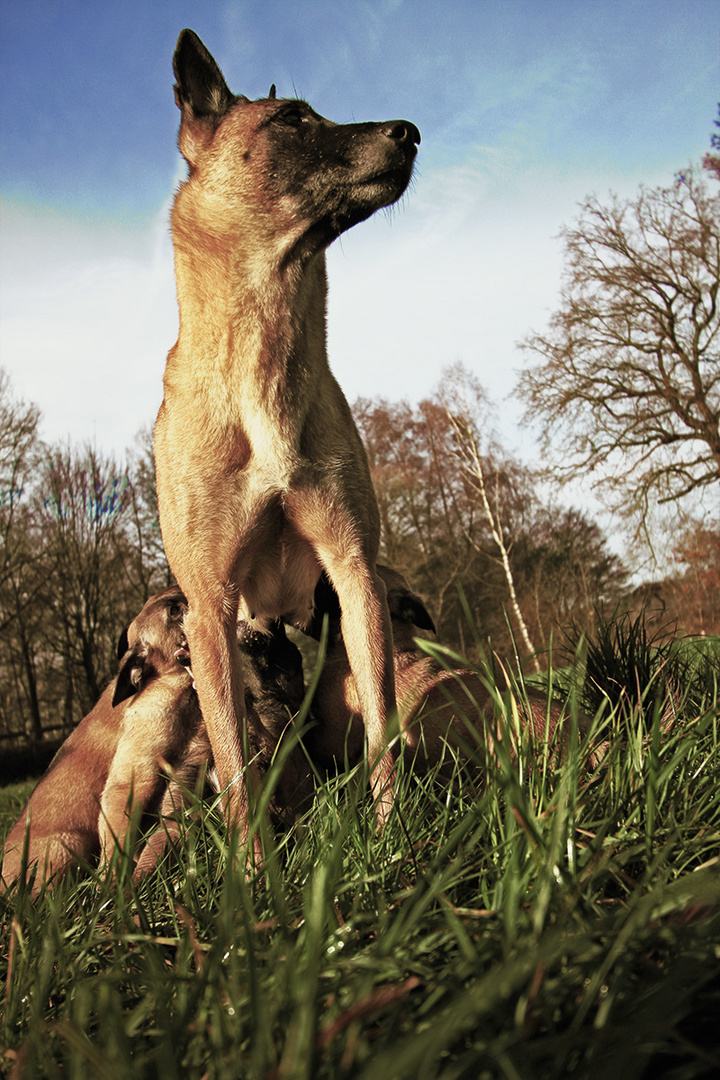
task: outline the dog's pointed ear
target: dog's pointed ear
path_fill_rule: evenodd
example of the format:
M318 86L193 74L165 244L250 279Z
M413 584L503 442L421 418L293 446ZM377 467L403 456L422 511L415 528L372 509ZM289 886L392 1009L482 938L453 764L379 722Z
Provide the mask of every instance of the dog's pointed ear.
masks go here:
M434 622L423 602L415 594L406 597L402 609L402 613L401 617L413 623L417 628L430 631L435 635L437 632Z
M175 93L178 106L183 112L188 111L194 119L207 119L215 126L235 101L235 97L230 91L216 62L199 37L191 29L185 29L180 33L173 58L173 68L176 80Z
M127 622L119 637L116 654L118 662L122 659L129 648L128 631L131 624Z
M269 100L276 100L276 85L273 83L270 88L268 96Z
M231 93L216 62L199 37L191 29L183 29L179 35L173 59L173 68L176 80L174 90L176 102L182 114L179 142L180 149L190 164L194 164L197 151L207 145L220 122L229 110L239 99Z
M388 592L388 605L391 615L420 629L429 630L436 635L436 627L425 605L418 595L407 589L391 588Z
M148 657L147 650L137 643L132 649L127 651L121 663L115 686L112 701L113 707L135 694L139 689L144 677L148 671Z

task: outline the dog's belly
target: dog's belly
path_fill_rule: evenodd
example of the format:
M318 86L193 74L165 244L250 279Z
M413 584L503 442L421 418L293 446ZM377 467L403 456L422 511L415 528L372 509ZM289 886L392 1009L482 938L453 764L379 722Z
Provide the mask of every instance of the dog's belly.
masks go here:
M284 513L282 493L277 493L256 514L254 524L239 552L234 575L240 594L239 617L256 624L279 618L298 626L305 626L312 613L314 590L322 569L313 545L308 539L300 535Z

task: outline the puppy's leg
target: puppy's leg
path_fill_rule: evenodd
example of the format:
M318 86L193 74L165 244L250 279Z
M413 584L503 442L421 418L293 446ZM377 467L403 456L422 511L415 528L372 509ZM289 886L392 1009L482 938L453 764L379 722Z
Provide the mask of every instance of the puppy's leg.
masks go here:
M160 821L143 846L137 861L133 877L136 881L157 867L169 844L173 849L182 829L177 817L186 804L184 781L192 778L183 772L182 777L174 777L169 780L159 811Z
M192 695L191 679L186 669L179 666L173 673L156 679L138 693L124 715L120 736L100 801L99 833L103 863L107 863L115 843L125 839L132 816L136 813L143 813L156 807L163 789L164 779L161 770L164 762L174 759L188 742L199 720L199 714Z
M108 864L116 842L122 846L127 838L133 814L147 809L157 797L162 780L159 771L159 764L154 754L139 748L135 739L122 740L114 759L100 802L99 831L101 850L101 864Z
M156 867L169 845L172 849L182 830L177 816L192 803L192 792L199 796L205 785L206 774L212 760L210 747L205 727L201 726L200 731L191 741L184 757L176 769L172 770L159 810L159 824L147 840L138 857L133 880L138 880Z

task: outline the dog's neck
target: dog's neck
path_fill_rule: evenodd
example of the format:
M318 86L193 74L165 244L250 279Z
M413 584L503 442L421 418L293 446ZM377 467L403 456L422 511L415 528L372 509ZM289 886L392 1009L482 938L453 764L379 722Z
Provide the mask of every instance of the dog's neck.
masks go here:
M310 256L298 256L298 241L293 237L274 243L267 239L259 245L257 232L224 226L199 213L196 199L189 208L189 193L181 190L174 206L172 222L178 302L180 319L178 349L185 362L216 366L227 372L262 368L276 377L293 379L293 372L314 371L327 362L325 325L327 285L324 250Z

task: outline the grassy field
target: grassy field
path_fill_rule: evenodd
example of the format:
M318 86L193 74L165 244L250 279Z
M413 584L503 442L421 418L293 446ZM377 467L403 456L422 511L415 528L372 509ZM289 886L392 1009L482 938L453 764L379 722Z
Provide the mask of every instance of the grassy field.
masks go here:
M568 759L558 768L552 753L523 736L516 761L503 752L482 770L485 782L480 791L462 774L452 786L401 776L394 814L384 833L376 831L363 768L320 785L313 809L290 835L266 838L266 866L253 882L233 868L226 832L212 807L187 820L182 859L134 887L122 858L114 881L92 872L66 880L34 902L23 888L0 898L3 1068L17 1077L197 1080L204 1078L411 1080L552 1080L563 1077L621 1080L718 1076L720 1069L720 730L713 661L698 680L693 664L683 667L684 685L675 689L676 721L668 728L653 672L637 701L619 700L596 717L597 737L610 740L605 760L592 772L572 737ZM0 825L7 832L30 788L19 786L1 792ZM566 723L573 730L577 711L572 698Z

